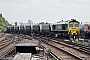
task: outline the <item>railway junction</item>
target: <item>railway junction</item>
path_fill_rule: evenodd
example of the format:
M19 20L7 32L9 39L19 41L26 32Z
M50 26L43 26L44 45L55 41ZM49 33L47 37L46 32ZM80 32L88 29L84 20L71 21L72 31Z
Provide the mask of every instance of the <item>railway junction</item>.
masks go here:
M32 36L32 37L28 35L22 34L13 34L3 33L5 34L1 36L0 45L0 60L21 60L19 59L23 60L21 59L26 60L31 60L29 59L33 60L37 59L38 60L42 59L40 60L54 60L52 59L57 60L88 60L90 59L89 55L90 57L90 50L88 44L89 46L89 42L87 45L83 45L78 43L79 44L75 43L72 43L68 42L68 39L60 39L51 37L39 36ZM22 58L23 57L25 58Z

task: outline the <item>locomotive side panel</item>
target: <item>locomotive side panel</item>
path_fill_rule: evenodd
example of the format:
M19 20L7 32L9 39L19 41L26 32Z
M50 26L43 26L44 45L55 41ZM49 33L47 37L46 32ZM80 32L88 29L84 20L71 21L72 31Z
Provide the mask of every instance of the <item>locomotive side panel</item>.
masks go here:
M52 26L52 30L53 36L58 37L62 37L62 38L67 36L68 32L67 34L68 30L68 27L67 29L68 25L65 21L65 23L53 24ZM63 20L63 22L64 22L64 21Z
M52 25L52 31L59 31L57 32L63 31L67 31L67 26L69 25L65 24L55 24L57 25Z

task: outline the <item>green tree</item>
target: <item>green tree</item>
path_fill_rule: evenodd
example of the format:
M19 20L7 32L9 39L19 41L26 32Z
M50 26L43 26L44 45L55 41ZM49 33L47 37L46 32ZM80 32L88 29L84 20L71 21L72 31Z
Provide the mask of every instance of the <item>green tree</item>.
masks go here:
M2 14L0 14L0 17L2 17Z
M5 19L2 15L1 13L0 15L0 30L5 31L7 26L8 26L8 21L6 20Z
M49 24L47 21L45 24Z
M39 24L44 24L44 22L40 22Z
M0 25L0 30L3 29L2 25L1 27Z
M13 25L8 23L8 26L12 26Z
M3 26L3 20L1 16L0 19L0 26Z
M4 25L5 29L7 27L9 23L7 22L9 21L5 20Z
M44 23L46 22L41 22L38 24L50 24L48 22Z

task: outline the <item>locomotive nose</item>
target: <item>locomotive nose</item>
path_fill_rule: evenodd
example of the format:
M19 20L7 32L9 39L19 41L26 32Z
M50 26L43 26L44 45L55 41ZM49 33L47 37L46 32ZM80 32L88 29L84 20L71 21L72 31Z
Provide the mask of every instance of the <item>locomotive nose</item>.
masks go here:
M75 31L74 29L73 32Z
M77 32L76 28L72 28L71 31L72 35L75 35Z

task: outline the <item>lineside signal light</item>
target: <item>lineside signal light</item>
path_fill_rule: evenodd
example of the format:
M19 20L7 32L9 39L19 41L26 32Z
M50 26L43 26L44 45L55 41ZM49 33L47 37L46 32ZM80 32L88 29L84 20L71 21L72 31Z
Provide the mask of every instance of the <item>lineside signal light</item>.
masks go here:
M40 48L38 46L34 48L36 48L36 50L37 52Z

